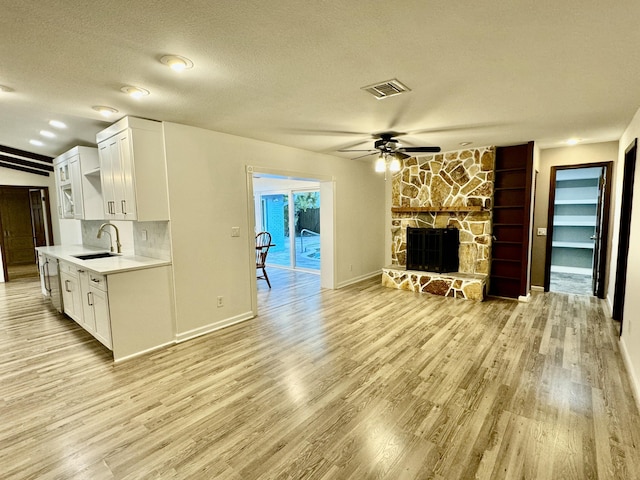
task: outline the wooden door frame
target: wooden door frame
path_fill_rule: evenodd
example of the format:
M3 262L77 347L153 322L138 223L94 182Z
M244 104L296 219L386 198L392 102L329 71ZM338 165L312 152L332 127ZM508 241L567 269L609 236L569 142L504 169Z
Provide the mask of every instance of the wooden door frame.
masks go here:
M614 292L612 310L612 318L621 322L620 329L620 335L622 335L623 314L626 289L627 264L629 247L630 233L630 225L633 194L637 155L638 139L636 137L625 150L623 171L620 222L616 269ZM635 154L632 160L630 154L633 150Z
M6 189L21 189L29 191L32 190L38 190L43 191L46 206L45 211L47 225L48 229L48 241L50 245L53 245L53 230L50 203L49 186L35 186L13 185L0 185L0 191ZM0 255L2 262L4 281L6 282L10 281L8 273L8 268L7 264L6 251L4 240L4 236L3 233L0 237ZM2 226L1 215L0 218L0 233L2 230Z
M603 272L602 278L606 279L607 255L611 198L611 179L613 168L613 161L599 162L570 165L562 165L552 166L550 172L550 176L549 199L547 217L547 234L545 252L545 262L544 291L548 292L550 288L551 260L553 233L553 222L555 211L556 172L559 170L564 170L586 168L600 167L604 169L605 175L605 191L603 211L602 228L600 234L600 254L597 260L600 271ZM596 294L598 298L605 298L605 294L604 281L600 281Z

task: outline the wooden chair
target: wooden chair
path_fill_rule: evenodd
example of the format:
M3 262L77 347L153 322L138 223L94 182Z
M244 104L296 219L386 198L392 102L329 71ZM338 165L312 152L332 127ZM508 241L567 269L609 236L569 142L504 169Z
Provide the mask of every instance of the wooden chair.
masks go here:
M265 268L267 255L270 247L275 245L271 245L271 237L270 233L266 232L261 232L256 235L256 270L262 270L262 275L257 276L258 279L265 279L270 289L271 287L270 281Z

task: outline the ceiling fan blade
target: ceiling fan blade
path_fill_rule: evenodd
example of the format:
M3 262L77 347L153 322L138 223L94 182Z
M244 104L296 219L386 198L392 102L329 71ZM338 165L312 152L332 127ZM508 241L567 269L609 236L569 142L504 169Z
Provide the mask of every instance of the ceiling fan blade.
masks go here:
M287 129L287 133L298 133L308 135L334 136L346 135L351 136L366 136L370 135L366 132L362 132L342 130L325 130L313 129L295 128Z
M399 160L402 160L410 157L411 156L404 153L399 151L395 151L394 154Z
M378 151L379 150L369 149L341 149L337 151L340 152L369 152L374 153Z
M441 148L436 146L429 147L425 146L426 147L402 147L397 150L401 152L416 153L436 153L441 151Z
M375 152L368 153L357 157L351 158L351 160L355 160L363 158L379 153L378 151L373 151Z

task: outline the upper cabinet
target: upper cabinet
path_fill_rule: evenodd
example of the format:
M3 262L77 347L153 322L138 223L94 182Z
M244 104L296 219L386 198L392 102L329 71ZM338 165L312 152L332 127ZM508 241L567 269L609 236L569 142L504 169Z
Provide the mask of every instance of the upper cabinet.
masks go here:
M108 219L125 220L152 221L169 220L167 184L163 130L162 123L134 117L126 117L97 134L103 202L104 218Z
M58 211L60 218L80 219L91 220L103 219L99 163L98 158L98 149L90 147L75 147L57 157L54 161L56 182L58 198Z

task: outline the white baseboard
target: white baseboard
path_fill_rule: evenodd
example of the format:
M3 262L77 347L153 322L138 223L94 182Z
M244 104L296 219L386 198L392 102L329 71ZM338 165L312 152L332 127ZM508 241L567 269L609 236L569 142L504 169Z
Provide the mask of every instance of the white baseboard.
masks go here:
M627 347L623 337L621 337L619 341L620 349L627 373L631 386L634 397L638 409L640 412L640 379L636 373L628 353Z
M339 283L336 288L339 289L359 282L363 281L381 274L383 270L379 270L374 272L373 272L356 277L343 282Z
M152 347L139 352L122 357L118 358L114 358L114 364L120 363L140 356L166 347L173 345L178 342L174 341L170 341L163 344Z
M180 343L212 332L238 323L254 318L254 314L251 312L246 312L241 314L195 329L176 334L176 343Z
M527 303L530 301L531 297L531 293L529 293L525 296L519 296L518 299L519 302Z
M611 319L613 312L613 303L611 298L608 294L604 299L604 303L608 311L607 312L608 315Z
M542 286L532 285L531 287L531 291L542 292L544 292L544 287Z

